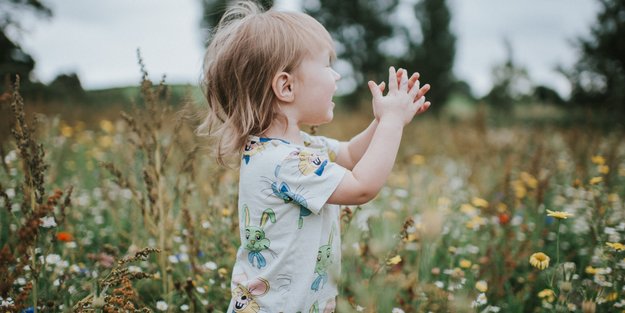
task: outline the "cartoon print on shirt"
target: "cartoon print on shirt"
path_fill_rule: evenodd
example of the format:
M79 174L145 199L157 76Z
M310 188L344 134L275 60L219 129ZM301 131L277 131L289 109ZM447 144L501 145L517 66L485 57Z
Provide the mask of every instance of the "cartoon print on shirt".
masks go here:
M247 275L243 272L242 274L234 275L232 281L232 285L237 286L232 289L232 301L234 301L233 310L231 313L257 313L261 311L260 305L256 302L256 298L264 295L270 290L270 284L266 279L259 277L256 278L250 282L245 286L244 283L247 279Z
M311 290L318 291L326 285L328 278L328 268L332 262L332 245L334 233L335 228L333 227L329 237L328 244L319 247L315 269L315 273L318 275L311 285Z
M286 203L294 202L295 204L299 205L300 210L298 222L298 229L301 229L303 226L303 217L309 216L312 212L307 208L307 203L305 198L300 194L293 192L287 184L283 182L278 186L277 182L273 182L271 185L272 191L274 195L282 199Z
M242 154L242 158L245 162L245 164L248 164L250 160L251 156L252 156L264 150L266 144L272 139L266 138L258 138L258 141L252 139L245 144L243 153Z
M270 208L266 209L261 215L260 226L250 226L250 215L248 206L244 204L245 234L245 249L249 250L248 259L252 266L254 266L254 260L256 260L256 267L259 269L266 266L266 260L262 253L263 250L267 250L275 257L276 255L273 251L269 249L271 241L265 237L264 227L269 219L272 223L276 223L276 219L274 211Z
M336 305L336 303L335 299L330 299L326 304L324 308L323 313L333 313L335 309ZM311 307L309 311L309 313L319 313L319 305L318 301L315 301Z
M317 176L321 176L328 162L327 158L326 158L315 153L307 150L298 149L298 150L291 152L287 158L288 159L295 159L299 160L298 165L298 169L301 174L307 176L313 173L317 175Z

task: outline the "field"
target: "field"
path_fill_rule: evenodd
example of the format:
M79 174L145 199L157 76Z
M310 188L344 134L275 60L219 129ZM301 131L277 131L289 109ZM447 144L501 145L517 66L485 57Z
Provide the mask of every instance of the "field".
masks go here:
M496 122L486 110L478 110L464 119L419 115L406 130L394 172L377 199L363 206L342 207L342 269L337 312L625 312L625 139L622 129L603 130L582 125L562 128L548 123ZM230 272L238 243L239 216L236 207L237 171L218 167L210 154L210 143L193 135L192 116L166 99L166 87L144 81L139 109L127 111L118 118L92 119L87 123L56 116L40 117L35 131L30 116L23 117L23 103L15 93L4 104L12 106L14 140L3 143L0 184L0 312L225 312L229 299ZM370 114L338 114L333 124L318 128L316 133L346 140L370 122Z

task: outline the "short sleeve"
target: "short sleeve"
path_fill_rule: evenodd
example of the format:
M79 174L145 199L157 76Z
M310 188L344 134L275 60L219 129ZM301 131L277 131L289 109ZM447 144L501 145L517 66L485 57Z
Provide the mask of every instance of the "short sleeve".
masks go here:
M328 153L322 150L303 148L305 147L297 147L290 152L276 168L276 176L279 182L274 188L279 189L272 191L287 202L293 202L309 210L315 214L319 214L322 208L340 183L347 169L330 160Z
M313 136L306 133L302 131L302 136L308 145L312 145L319 146L327 150L330 161L335 162L340 149L340 141L332 138L321 136Z

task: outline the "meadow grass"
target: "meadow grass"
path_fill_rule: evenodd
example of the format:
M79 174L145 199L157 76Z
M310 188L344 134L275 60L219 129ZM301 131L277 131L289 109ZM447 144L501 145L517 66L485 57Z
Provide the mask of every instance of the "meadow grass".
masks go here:
M418 116L406 130L394 171L378 197L366 205L341 207L342 267L337 312L622 312L625 308L625 216L625 145L623 132L518 123L491 123L492 116L479 112L464 118ZM13 110L13 141L3 143L0 184L0 310L11 312L224 312L230 297L230 272L238 245L237 170L220 168L209 153L210 143L193 136L193 124L180 105L172 106L164 82L153 86L143 69L142 97L135 108L116 119L101 119L91 125L58 117L39 117L36 131L23 110L24 104L16 90L8 103ZM315 131L346 141L370 122L370 114L338 114L334 122Z

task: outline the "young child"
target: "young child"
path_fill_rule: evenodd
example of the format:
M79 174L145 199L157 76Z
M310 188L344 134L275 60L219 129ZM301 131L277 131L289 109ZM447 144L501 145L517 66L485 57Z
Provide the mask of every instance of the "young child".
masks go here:
M369 82L375 119L367 129L347 142L307 134L299 130L302 125L321 125L333 120L333 96L339 76L331 67L335 54L331 37L324 27L311 17L302 13L269 11L263 12L254 2L238 2L226 12L215 31L205 56L203 87L210 109L208 116L197 132L217 137L217 159L222 165L229 156L241 156L238 206L241 242L232 272L232 298L227 312L286 312L333 312L337 293L336 281L340 270L340 244L339 205L355 205L365 203L376 196L390 173L397 153L404 126L410 122L415 114L425 111L430 105L424 97L430 85L419 88L417 73L408 78L406 70L389 69L388 94L382 95L386 85Z

